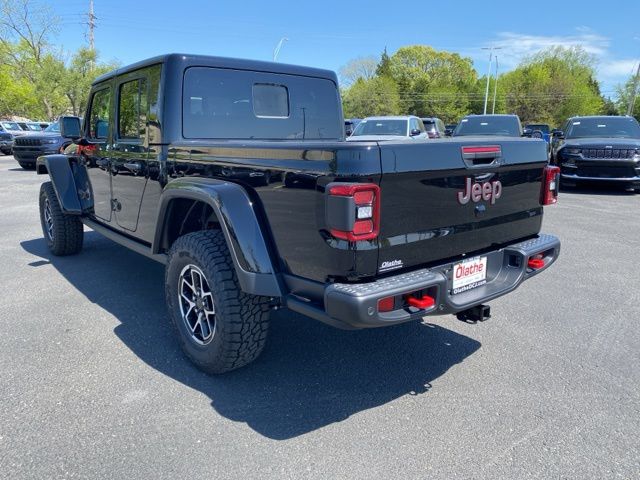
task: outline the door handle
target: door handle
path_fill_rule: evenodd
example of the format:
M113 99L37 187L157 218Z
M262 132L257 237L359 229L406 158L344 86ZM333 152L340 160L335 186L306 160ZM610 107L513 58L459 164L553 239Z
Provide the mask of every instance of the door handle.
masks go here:
M142 167L141 163L137 162L127 162L129 163L124 163L123 166L130 171L134 173L139 173L142 171Z

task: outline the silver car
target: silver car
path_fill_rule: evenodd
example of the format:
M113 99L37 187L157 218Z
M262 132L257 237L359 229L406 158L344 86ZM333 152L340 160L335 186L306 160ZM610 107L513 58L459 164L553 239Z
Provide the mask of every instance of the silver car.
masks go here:
M415 116L379 116L377 117L368 117L362 120L353 131L352 135L347 138L347 141L377 141L400 140L428 140L428 135L420 118Z

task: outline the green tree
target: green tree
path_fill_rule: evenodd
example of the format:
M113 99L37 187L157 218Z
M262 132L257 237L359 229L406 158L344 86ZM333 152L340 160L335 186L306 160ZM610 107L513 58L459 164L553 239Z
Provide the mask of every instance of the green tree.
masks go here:
M387 48L385 46L383 53L381 54L381 58L376 68L376 76L384 76L391 77L391 65L390 58L387 52Z
M367 116L382 115L396 115L400 113L400 99L397 88L393 80L387 77L375 77L368 80L360 78L349 88L343 92L343 105L345 117L350 118L362 118Z
M376 75L377 61L375 57L370 56L368 57L361 57L350 60L347 64L340 68L339 74L340 74L341 83L346 86L351 85L359 79L369 80Z
M390 57L390 74L397 84L401 100L401 109L403 113L424 116L437 115L446 122L457 120L469 111L469 93L476 84L477 75L470 58L464 58L457 54L444 51L439 51L425 45L414 45L401 48Z
M574 115L589 115L602 113L606 106L596 79L594 58L579 47L551 47L523 61L516 69L501 76L498 82L500 95L504 96L505 108L507 112L518 114L524 122L545 122L557 126L562 125L567 118Z
M98 64L97 59L97 52L81 47L66 63L61 52L52 46L51 37L56 34L59 21L49 9L33 2L33 0L0 0L0 113L4 116L15 115L32 118L53 120L62 114L69 113L80 115L84 110L91 83L95 77L114 68L113 64Z
M631 101L635 79L635 75L632 75L624 85L618 85L616 89L618 98L616 104L619 114L625 114L628 112L629 104ZM636 119L640 119L640 90L636 95L632 114Z
M74 115L82 115L86 108L86 104L91 85L95 78L116 68L118 64L97 64L97 51L86 48L81 48L72 57L61 81L61 87L67 99L70 106L70 112Z
M0 0L0 44L3 63L9 67L14 81L19 83L25 81L29 82L33 89L32 93L39 103L38 109L28 113L43 116L52 119L64 110L64 97L58 87L60 79L64 73L64 63L61 58L61 54L53 49L49 42L50 36L56 32L59 21L49 8L40 5L34 6L32 0Z

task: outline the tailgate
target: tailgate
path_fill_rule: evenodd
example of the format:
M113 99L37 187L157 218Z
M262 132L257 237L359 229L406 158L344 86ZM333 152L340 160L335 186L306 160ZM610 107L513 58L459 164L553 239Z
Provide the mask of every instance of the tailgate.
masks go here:
M516 138L467 138L463 140L452 139L406 144L380 143L382 169L381 192L381 219L378 269L379 273L443 260L532 236L539 232L542 219L540 192L543 168L548 163L545 141Z

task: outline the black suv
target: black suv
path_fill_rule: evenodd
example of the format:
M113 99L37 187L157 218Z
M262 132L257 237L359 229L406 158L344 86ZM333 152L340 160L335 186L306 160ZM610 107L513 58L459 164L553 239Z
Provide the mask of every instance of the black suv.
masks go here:
M48 126L45 130L40 133L34 133L16 138L13 147L13 155L23 169L34 169L36 165L36 160L38 156L61 152L71 143L70 139L63 138L60 133L59 121Z
M571 117L567 122L563 131L555 131L554 136L554 159L561 169L561 181L564 186L573 186L583 182L600 182L613 183L640 190L640 125L633 117L609 116Z

